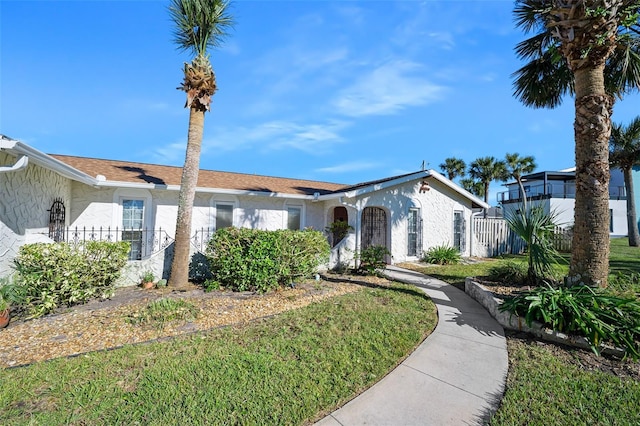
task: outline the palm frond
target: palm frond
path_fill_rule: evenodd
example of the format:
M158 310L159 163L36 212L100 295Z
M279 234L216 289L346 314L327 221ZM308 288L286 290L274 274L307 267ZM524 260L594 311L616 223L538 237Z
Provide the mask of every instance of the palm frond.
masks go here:
M544 29L546 24L546 17L551 9L551 0L517 0L514 9L514 19L516 27L521 29L526 33L536 30L540 31Z
M614 50L607 63L605 69L605 83L607 92L616 95L620 98L627 92L640 89L640 41L637 36L633 37L625 36L620 38L615 50Z
M175 25L173 34L175 42L179 50L190 51L196 56L205 56L208 48L218 48L235 22L229 12L230 1L226 0L172 0L169 9L171 18Z
M541 57L531 61L512 74L514 90L514 96L527 106L538 108L554 108L560 105L565 95L574 93L573 82L574 84L573 76L565 60L557 60L554 52L547 52Z

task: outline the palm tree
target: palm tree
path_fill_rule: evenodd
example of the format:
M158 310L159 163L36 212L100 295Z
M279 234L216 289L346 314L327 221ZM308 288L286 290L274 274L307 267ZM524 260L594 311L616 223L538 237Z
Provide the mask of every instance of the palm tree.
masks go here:
M477 196L483 196L484 188L483 184L479 181L472 178L465 178L460 180L460 184L464 189Z
M439 166L444 173L446 173L448 179L452 180L456 177L460 176L461 177L465 175L466 168L466 164L464 160L453 157L445 158L445 161L439 165Z
M517 0L514 12L517 26L527 33L535 31L536 35L515 46L518 56L531 61L515 73L515 96L527 105L537 107L559 105L563 96L568 93L575 94L575 136L576 188L574 230L568 283L607 286L609 247L609 178L608 145L611 129L611 114L615 95L621 96L629 90L637 89L640 78L638 11L640 4L637 0L593 0L589 2L582 0Z
M186 92L187 97L185 107L190 108L187 146L178 201L178 208L173 260L168 285L176 287L184 286L188 281L188 274L192 212L198 176L200 155L204 123L204 113L210 109L211 99L217 89L215 76L206 49L219 47L228 30L233 24L233 18L228 14L229 4L228 0L171 0L169 10L171 18L175 26L174 33L174 40L180 50L191 52L194 56L193 61L184 64L184 81L178 89Z
M495 180L505 181L508 177L505 163L496 159L495 157L490 156L488 157L482 157L477 159L470 164L469 170L469 174L472 178L477 180L482 184L485 203L488 203L490 183Z
M640 116L637 116L627 127L620 124L613 124L609 146L609 158L610 164L619 167L623 172L626 196L629 246L637 247L640 246L640 236L636 216L634 187L632 175L632 167L640 162Z
M519 186L525 205L526 210L526 196L522 181L522 175L530 173L534 171L537 165L533 156L520 157L519 153L507 153L505 157L505 163L508 175L516 180Z

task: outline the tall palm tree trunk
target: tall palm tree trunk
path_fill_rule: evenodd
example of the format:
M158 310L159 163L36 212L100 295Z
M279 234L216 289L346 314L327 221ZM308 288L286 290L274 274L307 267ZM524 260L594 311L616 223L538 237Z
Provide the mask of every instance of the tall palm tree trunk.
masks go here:
M201 147L203 132L205 109L193 104L190 109L188 136L185 161L182 174L181 186L178 199L178 207L173 260L168 285L175 288L185 287L188 282L188 270L190 258L190 245L192 218L192 210L198 178Z
M636 247L640 246L640 233L638 229L637 217L635 203L635 199L634 186L632 172L632 167L625 167L623 170L626 195L627 219L629 246Z
M609 225L610 221L609 202L609 154L608 147L611 130L611 118L613 98L605 93L603 65L575 70L575 107L576 113L574 127L575 134L576 186L575 211L572 253L568 280L570 284L583 284L603 287L607 286L609 248Z

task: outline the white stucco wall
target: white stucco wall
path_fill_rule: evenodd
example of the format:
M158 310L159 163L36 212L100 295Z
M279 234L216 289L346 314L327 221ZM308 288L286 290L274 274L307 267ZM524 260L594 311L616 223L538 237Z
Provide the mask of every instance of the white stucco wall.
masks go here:
M12 274L13 260L18 252L19 246L27 242L42 241L48 240L49 210L55 198L61 198L67 210L65 218L68 222L71 196L71 181L58 174L35 164L31 162L26 168L18 171L6 173L0 173L0 277ZM13 164L16 159L4 152L0 152L0 165L6 165Z
M408 224L407 220L409 209L414 206L420 209L420 214L423 220L422 247L424 251L432 247L442 245L453 246L454 222L454 211L462 211L465 222L466 242L462 255L468 257L470 246L470 222L471 210L470 202L455 192L434 179L428 179L429 188L426 192L420 193L421 181L415 181L389 188L385 190L359 197L356 203L360 214L365 207L382 207L387 213L388 229L387 238L387 244L392 256L391 263L395 263L417 259L408 255Z

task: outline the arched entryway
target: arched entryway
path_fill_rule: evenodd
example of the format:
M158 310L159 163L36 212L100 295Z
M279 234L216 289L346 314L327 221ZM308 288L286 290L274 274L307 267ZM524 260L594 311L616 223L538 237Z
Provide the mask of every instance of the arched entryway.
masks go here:
M348 224L348 214L347 209L343 206L338 206L333 208L333 217L332 222L329 228L331 236L331 246L334 247L344 239L348 233L351 228Z
M384 209L376 207L367 207L362 211L361 232L361 249L365 249L371 246L382 246L387 247L387 215Z

